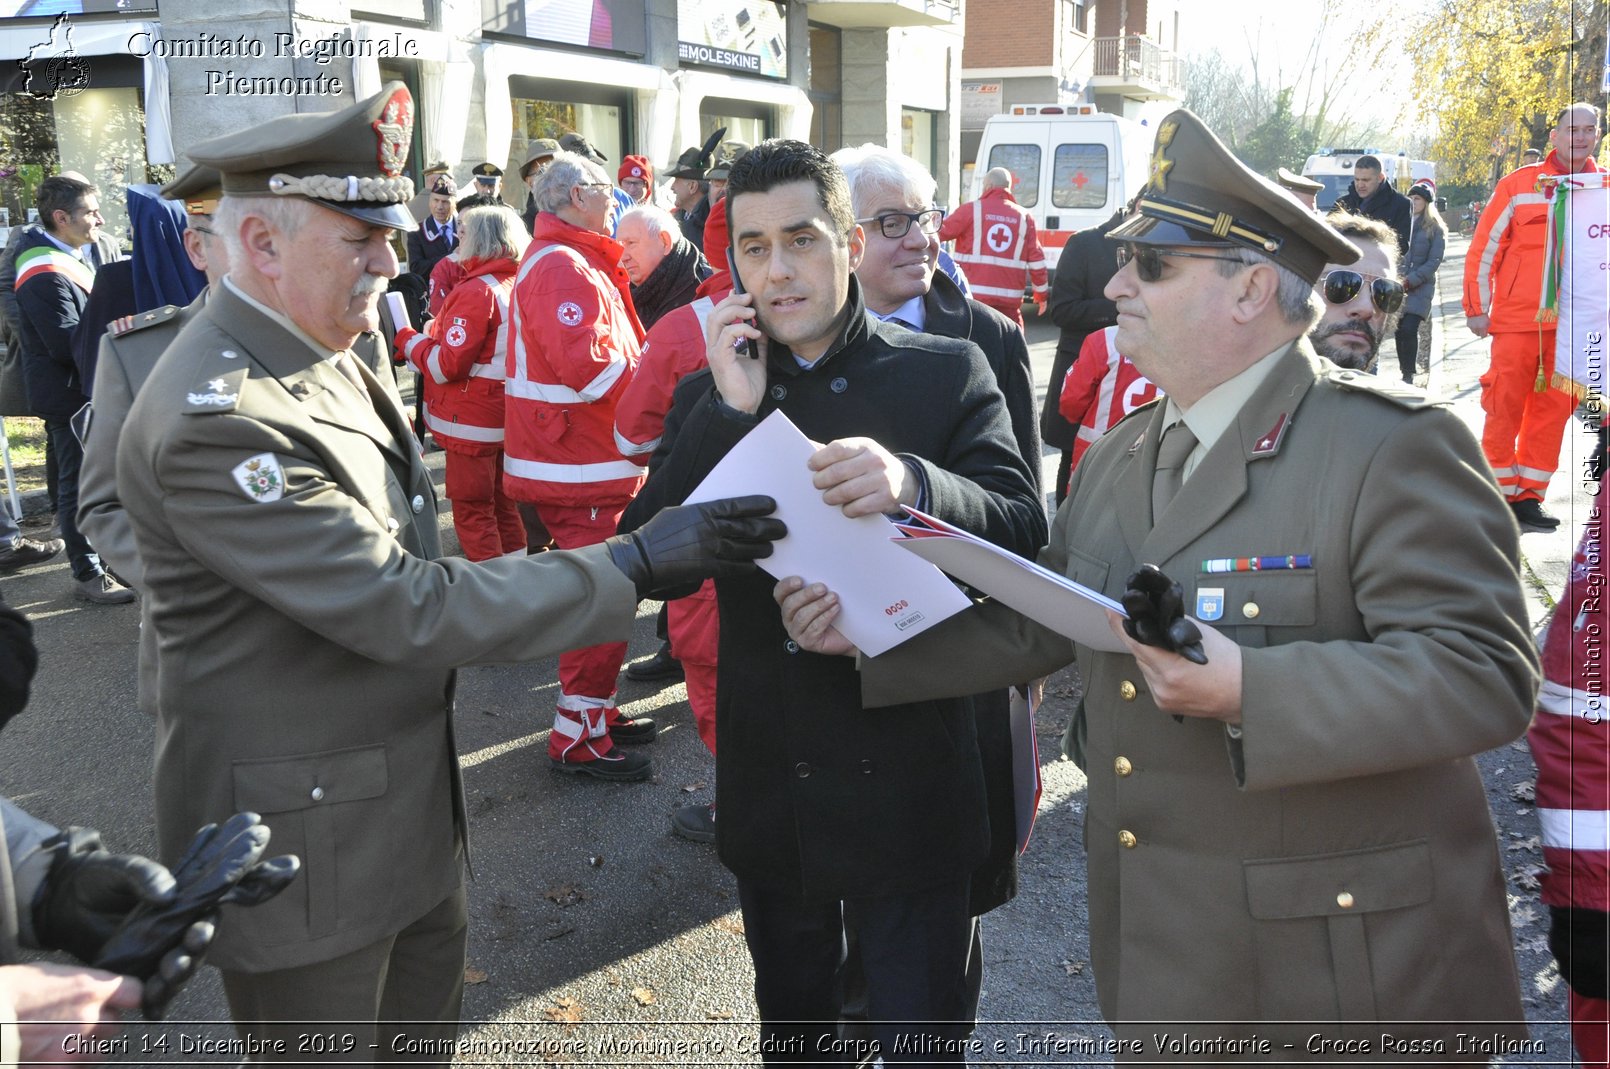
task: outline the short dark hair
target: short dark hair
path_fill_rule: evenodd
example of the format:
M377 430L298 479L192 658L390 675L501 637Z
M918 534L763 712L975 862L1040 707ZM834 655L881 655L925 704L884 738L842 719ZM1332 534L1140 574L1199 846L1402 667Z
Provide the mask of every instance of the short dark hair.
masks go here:
M1338 207L1325 217L1326 222L1345 237L1364 239L1380 246L1391 263L1396 264L1399 256L1399 244L1396 232L1384 222Z
M731 167L726 194L726 209L729 229L736 238L737 228L732 218L732 206L739 194L768 192L778 186L807 180L815 186L819 201L838 234L841 243L847 240L855 225L852 202L847 179L842 169L817 147L797 140L774 138L762 142L736 160Z
M71 215L87 195L98 195L98 188L91 183L63 175L53 175L42 181L36 192L36 205L42 225L48 230L55 232L54 211L65 210Z
M1383 170L1380 159L1373 155L1364 155L1357 158L1354 165L1355 172L1360 169L1370 170L1378 172Z

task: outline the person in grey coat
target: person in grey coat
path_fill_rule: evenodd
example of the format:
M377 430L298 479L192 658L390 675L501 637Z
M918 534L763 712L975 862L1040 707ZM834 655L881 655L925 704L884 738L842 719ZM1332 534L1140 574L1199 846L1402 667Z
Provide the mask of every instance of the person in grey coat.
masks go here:
M1399 266L1406 297L1401 317L1396 328L1395 339L1402 381L1412 384L1418 353L1418 337L1421 325L1430 313L1438 270L1445 254L1447 227L1435 205L1435 195L1432 188L1420 182L1410 189L1408 196L1411 206L1410 237Z

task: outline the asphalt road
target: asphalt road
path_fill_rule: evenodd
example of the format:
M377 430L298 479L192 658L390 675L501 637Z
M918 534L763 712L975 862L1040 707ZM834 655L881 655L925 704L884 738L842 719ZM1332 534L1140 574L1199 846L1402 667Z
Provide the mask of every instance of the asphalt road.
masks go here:
M544 757L557 670L551 662L468 669L460 677L457 720L472 826L474 873L464 1027L458 1059L465 1064L756 1064L750 971L733 881L709 848L671 835L667 817L676 806L713 798L713 762L696 736L682 687L621 683L622 706L660 719L655 780L628 786L552 775ZM0 590L34 619L42 657L31 708L5 730L0 788L44 819L98 827L116 849L151 852L151 723L134 708L137 609L89 606L71 599L67 567L58 561L3 580ZM1038 727L1045 791L1016 900L985 919L986 975L974 1064L1100 1065L1106 1058L1078 1055L1079 1045L1103 1037L1086 945L1081 841L1085 778L1056 749L1079 685L1067 671L1051 680ZM1510 902L1530 1021L1544 1052L1503 1059L1512 1063L1568 1064L1563 985L1546 951L1546 915L1527 880L1541 861L1534 812L1513 796L1534 776L1523 742L1481 758L1510 878ZM181 996L165 1026L132 1025L116 1060L135 1063L233 1061L204 1047L232 1035L216 976L210 969ZM1457 301L1461 241L1454 241L1442 286L1444 320L1436 323L1429 381L1479 431L1476 377L1485 365L1485 345L1465 332ZM1559 592L1588 501L1582 478L1558 477L1547 506L1567 519L1558 533L1523 538L1535 624ZM1029 332L1039 386L1044 390L1057 334L1050 325L1031 321ZM641 608L630 657L653 653L652 603ZM1575 424L1561 471L1579 473L1591 443ZM407 859L398 859L398 879L408 879Z

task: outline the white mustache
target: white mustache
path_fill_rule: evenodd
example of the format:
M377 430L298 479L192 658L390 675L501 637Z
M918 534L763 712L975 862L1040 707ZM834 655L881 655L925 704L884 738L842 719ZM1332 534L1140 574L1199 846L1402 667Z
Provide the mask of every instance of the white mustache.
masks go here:
M386 291L389 280L384 276L369 274L365 274L357 282L350 293L353 298L372 295L378 295Z

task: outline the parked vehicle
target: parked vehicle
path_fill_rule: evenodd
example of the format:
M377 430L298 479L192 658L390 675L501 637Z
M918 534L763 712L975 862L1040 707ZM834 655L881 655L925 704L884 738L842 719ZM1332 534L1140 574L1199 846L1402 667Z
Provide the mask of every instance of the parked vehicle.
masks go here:
M1399 192L1406 193L1417 180L1429 179L1435 183L1435 164L1426 160L1412 160L1405 154L1394 155L1378 149L1362 148L1325 148L1308 157L1301 173L1326 187L1316 195L1316 208L1322 212L1330 210L1349 189L1356 160L1362 155L1373 155L1381 161L1383 174Z
M1101 224L1146 183L1154 130L1139 122L1096 110L1093 105L1011 105L1009 113L991 116L987 121L969 188L968 200L978 197L985 171L1003 166L1014 176L1013 197L1034 216L1041 244L1053 266L1066 240L1076 231Z

